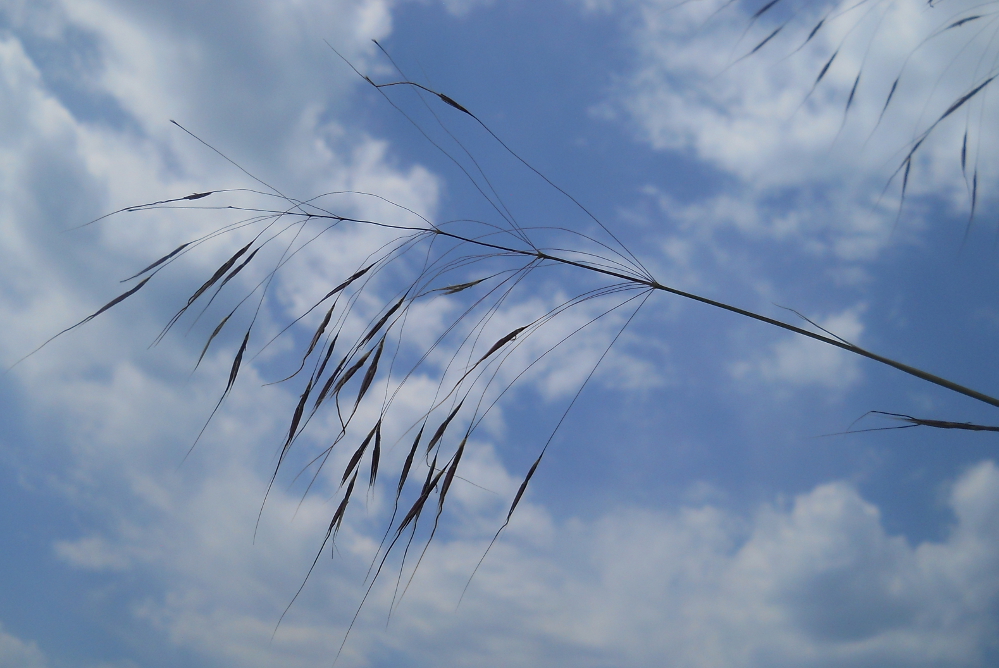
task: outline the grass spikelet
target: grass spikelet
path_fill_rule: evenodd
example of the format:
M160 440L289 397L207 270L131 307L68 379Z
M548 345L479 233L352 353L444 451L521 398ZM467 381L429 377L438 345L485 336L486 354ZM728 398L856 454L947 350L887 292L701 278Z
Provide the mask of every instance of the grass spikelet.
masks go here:
M302 371L308 358L314 350L318 342L322 336L333 314L336 304L335 302L327 312L319 327L317 329L306 351L303 356L299 367L290 375L278 381L266 384L268 385L282 383L294 377ZM326 358L328 361L328 355L332 353L332 345ZM323 367L326 367L324 362ZM321 370L318 375L321 375Z
M326 537L328 539L334 539L342 523L343 518L354 488L357 476L357 472L355 471L342 500L334 514L330 523Z
M231 269L237 260L251 247L254 242L252 240L239 250L217 269L215 273L188 299L188 307L195 301L216 282Z
M224 326L235 312L235 309L224 317L216 327L208 338L200 354L194 369L195 370L199 367L208 349L212 342L222 330Z
M751 16L750 21L754 21L760 18L764 14L775 6L781 0L771 0L758 10Z
M332 394L337 396L343 387L365 363L372 351L370 349L348 369L337 381L333 387ZM337 376L331 374L331 380Z
M229 271L235 263L250 247L255 242L251 241L239 250L216 270L216 272L188 299L187 304L178 311L172 318L157 338L156 342L162 340L175 323L179 320L191 305L205 292Z
M961 154L960 158L962 174L966 176L966 167L967 147L968 133L967 128L964 133L961 150Z
M979 19L982 18L982 15L975 15L973 16L964 18L956 21L952 23L942 30L941 32L955 28L956 28Z
M476 364L477 365L492 355L506 344L515 339L517 335L524 331L529 326L522 326L512 331L500 339L480 358Z
M452 107L470 116L474 116L471 112L454 100L446 95L442 93L437 93L437 95L443 102Z
M328 345L326 354L323 359L321 364L315 374L315 378L317 379L321 377L335 348L339 332L336 332Z
M424 506L432 491L437 485L441 477L445 474L445 469L440 469L431 479L429 476L423 491L400 523L396 531L397 537L400 536L407 526L421 514ZM431 466L430 474L434 474L434 468Z
M381 317L362 339L360 344L362 346L372 339L385 324L388 320L403 304L405 300L405 296L403 296Z
M486 280L485 278L455 285L453 285L437 289L445 295L452 295L461 292L478 284Z
M183 458L182 463L189 457L198 443L217 412L234 385L236 379L241 366L241 363L249 341L251 330L247 329L246 333L232 364L228 381L226 387L195 440Z
M899 83L900 77L896 77L891 87L888 95L879 116L878 121L878 125L879 125L891 101Z
M773 39L780 33L784 26L782 25L773 31L765 38L754 47L747 55L752 55L756 53L761 49L769 42Z
M520 486L516 494L506 517L506 522L509 522L513 513L518 505L539 465L543 455L542 453L535 461L532 465Z
M162 257L135 274L121 281L122 283L127 282L142 275L166 262L175 256L189 246L191 242L186 242L178 247L173 251Z
M949 421L921 418L914 417L910 415L880 411L871 411L871 413L878 414L894 418L909 423L901 428L923 426L940 429L974 431L995 432L999 432L999 426L983 425L974 423Z
M838 48L832 55L822 68L819 73L813 85L813 89L818 85L827 73L834 61L838 54Z
M380 433L381 419L380 419L364 439L349 461L348 465L345 468L341 483L344 483L357 466L361 459L367 447L371 442L376 433Z
M376 481L381 451L381 420L379 420L375 428L375 434L370 466L369 487L374 487Z
M441 439L450 423L456 416L463 404L464 398L453 410L438 428L428 443L425 453L429 454Z
M343 290L359 278L365 274L373 267L375 263L372 263L357 272L327 293L320 302L324 301Z
M107 311L123 301L137 292L149 281L151 277L147 277L134 287L124 293L113 299L98 310L75 324L63 330L51 337L32 351L13 364L8 370L12 369L29 357L33 355L57 338L89 322Z
M370 387L377 372L378 364L380 358L384 347L385 337L383 336L378 345L371 363L368 368L362 380L354 406L355 410Z
M309 395L312 389L312 382L310 380L300 398L293 415L286 441L282 449L282 459L295 438L300 423L304 413L304 408Z
M396 502L397 504L407 479L425 427L421 427L404 462L397 487Z
M242 359L248 344L250 334L250 330L247 330L233 363L231 369L230 374L226 388L223 394L223 398L230 391L234 384L241 366Z
M851 90L849 94L844 113L844 121L851 107L854 100L861 76L859 72L852 86Z
M944 112L924 135L926 134L942 121L956 111L975 96L995 79L997 75L993 75L967 93L959 98Z
M811 41L822 27L826 19L822 18L814 27L810 32L804 43L801 45L803 46Z
M438 515L442 512L446 495L452 483L470 433L466 432L453 458L452 463L448 466L446 475L442 483L440 494L438 500Z

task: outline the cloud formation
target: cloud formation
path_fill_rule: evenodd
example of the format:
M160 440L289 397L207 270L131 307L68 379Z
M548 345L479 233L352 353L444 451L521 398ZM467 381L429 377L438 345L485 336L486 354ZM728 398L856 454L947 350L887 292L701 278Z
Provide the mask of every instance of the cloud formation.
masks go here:
M395 593L395 570L380 579L347 644L340 665L677 665L682 666L987 665L999 578L999 470L985 461L956 480L949 498L955 524L945 540L914 545L885 531L878 509L849 484L835 481L743 513L704 504L669 509L613 508L587 518L556 517L529 495L455 611L462 590L522 479L491 440L504 424L472 443L444 525L386 630L382 630ZM165 214L103 227L91 236L65 237L61 229L122 205L201 190L206 181L243 177L163 120L175 115L224 147L261 136L241 158L265 179L318 191L345 189L377 192L429 215L438 205L442 183L424 166L398 164L387 141L365 135L329 110L353 88L341 74L323 87L326 51L300 37L334 24L352 58L371 54L368 38L385 36L391 27L390 4L380 1L291 4L147 3L140 7L93 1L9 4L4 11L13 31L0 37L0 282L0 350L10 363L50 334L104 304L125 260L139 268L213 223L196 218L185 229ZM319 492L299 504L301 487L276 487L269 498L255 544L253 527L295 395L281 386L259 393L281 354L248 366L212 428L184 466L177 466L215 401L236 344L226 340L205 359L202 374L187 378L200 347L188 341L146 352L184 285L137 299L25 362L10 375L26 418L45 435L12 457L33 463L33 483L68 500L84 519L79 534L53 537L52 550L68 567L141 582L122 604L133 623L212 666L328 665L350 623L392 502L381 488L367 494L270 642L275 625L303 579L328 524L337 476L320 477ZM793 155L781 153L765 116L790 108L772 81L730 119L708 113L706 125L685 126L717 100L678 101L658 60L637 80L631 109L653 146L690 149L746 181L745 191L766 193L809 180L779 163L798 159L826 176L842 175L853 163L819 164L820 139ZM375 231L325 238L302 252L275 290L276 310L263 315L270 330L302 310L342 267L359 263L363 247L385 240ZM834 386L852 375L839 358L821 358L793 343L779 343L750 370L765 381ZM559 364L542 365L537 388L544 399L567 397L610 340L610 328L560 351ZM618 350L605 383L647 390L666 381L643 361ZM386 430L391 445L437 388L432 378L418 376L398 401L402 413ZM31 643L0 632L0 665L44 666L44 653ZM828 232L844 244L819 250L846 257L867 257L865 222ZM502 334L552 306L542 298L510 305L496 320ZM736 226L761 235L801 235L796 211L778 228L756 212ZM220 246L190 260L184 271L197 276L217 266L232 250ZM858 313L848 309L823 322L849 339L862 331ZM596 313L583 310L530 345L552 344ZM77 37L83 46L64 61L45 61L42 47ZM349 204L362 214L391 220L400 210L369 198ZM431 340L442 322L433 311L414 324L419 340ZM829 132L834 115L810 109L801 122ZM668 54L697 67L703 43ZM320 450L329 419L301 446L311 455ZM667 29L651 17L638 34L651 42ZM82 61L81 90L66 83ZM386 446L386 460L400 460L403 448ZM658 113L688 101L672 120ZM715 199L715 212L740 207ZM81 95L101 112L88 117ZM337 450L330 471L350 455Z
M946 9L918 3L834 3L787 3L754 20L749 13L759 7L711 0L677 3L666 0L637 0L616 3L617 8L633 17L628 24L635 56L633 64L602 109L612 116L629 120L640 138L656 149L682 152L703 161L734 179L723 193L692 205L673 205L666 213L684 220L694 216L700 226L733 228L745 235L795 241L808 252L845 262L873 260L890 240L899 201L902 173L896 171L909 148L957 100L985 81L992 47L974 22L942 32L951 21L976 15L973 3L948 3ZM920 228L919 195L935 195L957 211L970 209L972 175L977 174L982 198L997 169L991 157L996 137L977 118L990 107L985 93L973 98L937 127L921 148L907 184L910 202L903 228ZM964 173L960 164L963 132L968 131ZM754 48L772 33L774 37L754 53ZM821 20L822 28L808 39Z

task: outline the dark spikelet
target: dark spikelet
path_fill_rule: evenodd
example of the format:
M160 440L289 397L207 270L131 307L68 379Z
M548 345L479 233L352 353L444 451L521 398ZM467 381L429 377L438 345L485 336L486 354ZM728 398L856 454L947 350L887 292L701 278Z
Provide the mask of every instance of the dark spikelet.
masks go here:
M825 64L818 75L813 86L817 86L825 76L838 54L838 48Z
M437 469L437 462L438 458L436 454L429 467L423 487L421 489L421 496L428 495L435 485L434 476Z
M339 332L336 332L328 347L327 352L315 376L317 379L321 377L326 367L331 356L334 351Z
M441 490L438 500L438 513L442 512L446 494L447 494L453 480L469 436L467 432L457 450L450 466L448 467L446 475L442 483Z
M973 220L976 211L977 197L978 173L977 167L974 172L972 185L971 208L970 206L969 228Z
M344 496L333 516L326 536L327 541L331 537L335 538L336 534L340 527L356 481L357 474L356 471L348 486Z
M424 428L421 428L418 433L414 441L410 451L404 463L397 488L396 502L397 502L405 485L407 479L424 430Z
M216 270L216 272L188 299L187 306L191 305L206 291L228 272L239 258L247 251L254 242L251 241L239 250Z
M473 114L461 105L455 101L451 98L441 93L437 93L438 97L445 103L454 108L468 115L473 116Z
M882 110L879 116L879 124L881 119L886 111L890 103L897 88L899 81L898 76L893 83Z
M184 461L188 458L195 448L230 391L233 387L239 371L243 357L247 347L252 327L247 330L240 347L234 359L226 388L223 392L216 405L209 416L195 440L184 457Z
M421 495L416 501L399 525L397 529L397 536L400 536L406 527L415 519L419 516L430 494L446 471L440 469L433 478L428 477L427 482ZM433 474L435 468L431 467L430 473Z
M845 109L844 113L844 117L849 111L851 107L854 100L861 76L859 72L856 78L851 89Z
M521 485L520 486L508 512L506 522L509 522L512 515L520 501L530 481L539 465L543 455L540 455L533 464Z
M772 32L764 39L760 42L750 51L748 55L753 55L761 49L779 33L780 33L784 26L782 24Z
M453 285L438 289L445 295L451 295L462 291L472 287L486 280L484 278L465 283Z
M335 382L341 380L338 375L349 357L349 354L339 362L337 367L327 380L316 400L314 405L314 409L318 408L321 403L326 399ZM351 375L356 372L356 368L348 372ZM337 387L338 392L342 384ZM333 352L331 347L329 352ZM361 362L363 365L363 357Z
M926 426L941 429L952 429L972 431L976 431L999 432L999 426L983 425L973 423L936 420L932 419L919 418L904 414L900 414L881 411L870 411L873 413L895 418L907 422L912 426Z
M478 360L477 364L479 364L517 336L519 334L527 328L527 326L522 326L509 333L500 339Z
M314 349L329 323L336 305L330 308L325 316L311 341L305 356L307 358Z
M954 102L940 117L934 124L934 126L938 124L966 103L995 79L997 75L994 75L986 80Z
M376 424L376 428L371 460L369 482L369 487L373 487L376 481L380 457L381 451L381 420Z
M405 296L403 296L382 316L361 341L362 346L372 339L385 324L392 315L401 307L405 300Z
M284 382L292 378L302 371L308 358L312 352L325 331L325 329L329 322L336 306L336 302L330 308L324 318L314 335L300 363L300 366L290 375L280 380L268 384L275 384ZM328 361L328 357L332 352L332 346L326 358ZM317 374L317 378L322 375L322 370ZM326 367L324 362L323 367Z
M809 34L805 41L803 45L811 41L813 37L814 37L824 24L825 18L822 18L816 25Z
M39 346L9 367L8 371L36 353L57 338L66 333L92 320L138 291L149 281L151 277L147 277L133 288L115 298L106 304L99 310L75 324L63 330L51 337Z
M221 266L216 271L188 300L186 305L179 310L170 320L166 326L159 335L155 341L158 342L163 339L176 322L180 319L190 306L206 291L228 272L239 258L249 249L253 242L253 240L237 252Z
M250 334L250 330L247 331L232 365L229 378L226 389L222 396L225 396L230 391L237 377L243 356L248 344Z
M755 21L757 19L776 5L781 0L771 0L769 2L751 16L751 21Z
M362 442L351 458L344 472L341 484L345 483L347 479L354 471L361 459L368 445L369 445L376 433L380 433L381 420L379 420Z
M944 30L948 30L964 25L968 23L976 20L982 18L982 15L974 15L976 16L967 17L954 22L946 27Z
M344 281L326 294L320 302L324 301L347 287L370 270L374 265L374 263L360 270Z
M209 337L199 356L198 360L195 366L195 370L197 369L204 357L211 343L221 331L226 323L235 312L235 309L227 315L217 326Z
M257 248L239 265L228 274L226 276L220 283L220 289L239 273L251 262L259 250L259 248Z
M911 155L905 160L905 167L901 192L901 201L904 201L909 177L911 168Z
M383 336L375 352L375 354L362 380L356 400L354 405L356 409L363 397L369 389L376 374L380 357L382 353L385 341L385 337Z
M966 128L964 134L961 151L961 162L962 174L966 174L966 166L967 146L968 132Z
M293 415L286 441L282 449L282 458L287 451L295 437L300 423L304 413L304 408L309 395L312 389L311 379L301 396Z
M372 351L369 350L346 371L339 379L333 387L332 394L336 395L352 377L365 363ZM335 378L335 374L331 378Z
M450 423L456 416L463 404L464 398L442 423L438 428L428 443L426 451L428 454L441 439Z
M151 278L146 278L133 288L115 298L106 304L97 311L72 327L76 327L85 323L97 317L134 294L144 286Z
M126 282L144 274L171 259L191 244L187 242L178 247L173 251L159 259L132 276L122 280L121 282Z

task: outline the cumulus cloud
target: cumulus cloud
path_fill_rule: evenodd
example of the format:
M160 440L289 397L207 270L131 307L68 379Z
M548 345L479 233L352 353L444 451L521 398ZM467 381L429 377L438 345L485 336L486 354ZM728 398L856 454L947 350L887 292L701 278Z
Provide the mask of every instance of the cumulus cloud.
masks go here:
M591 522L572 522L559 526L552 546L526 549L513 540L479 572L463 615L475 617L511 604L529 642L531 658L520 656L520 648L485 665L530 665L548 652L565 652L575 665L647 665L651 662L682 666L986 665L997 621L994 608L998 592L999 550L995 530L999 468L986 461L968 471L954 484L949 502L956 521L946 540L913 545L884 531L878 509L845 483L824 484L784 505L765 506L747 519L708 506L684 508L668 514L631 509L612 512ZM470 642L503 644L491 633L461 636ZM526 603L508 592L528 592ZM450 544L441 550L462 551Z
M240 19L226 23L228 6L202 7L204 21L182 22L173 2L124 8L108 2L17 4L3 9L10 30L0 37L0 150L0 235L0 318L11 325L0 332L0 349L7 365L118 294L117 280L143 266L218 223L203 215L182 220L163 212L102 222L82 232L61 233L117 207L200 191L219 184L261 186L166 122L175 116L280 189L289 181L311 193L350 190L376 193L432 217L439 195L439 180L423 166L397 164L389 145L330 118L331 97L352 90L342 77L329 86L316 86L329 55L316 46L314 70L300 68L303 16L335 17L348 55L361 59L390 27L385 2L292 5L276 16L270 3L232 8ZM380 489L357 501L358 514L342 532L337 554L343 569L320 569L271 644L269 635L312 560L332 512L326 500L338 487L337 475L325 473L304 503L283 478L268 499L255 548L254 528L272 464L296 397L282 386L267 390L265 411L257 401L269 358L242 368L239 383L185 466L179 466L215 401L234 354L234 342L220 339L195 377L189 377L200 345L183 340L150 353L146 349L183 295L185 281L214 270L233 250L221 242L185 259L175 286L154 284L104 316L24 361L4 380L16 386L28 421L48 434L37 447L9 452L39 489L62 496L87 519L80 535L53 538L52 551L72 569L140 576L144 590L126 603L136 623L159 630L166 641L220 664L312 666L329 661L347 627L391 502ZM385 231L370 228L323 237L297 254L274 291L276 309L262 311L261 328L272 333L332 282L385 240ZM462 554L479 550L482 536L496 528L518 484L487 442L474 442L466 458L469 481L457 481L453 499L471 515L448 530L477 537ZM386 428L385 465L406 455L394 442L419 415L436 385L419 374L396 402L402 411ZM90 117L40 51L76 45L79 35L87 53L81 94L101 111ZM359 197L343 205L354 215L393 222L413 215L374 197ZM359 634L344 660L358 665L392 645L382 633ZM545 512L525 502L520 511L535 527L510 532L541 541L546 532ZM380 590L362 623L377 629L392 590ZM641 374L637 360L625 359L619 383L634 383ZM43 657L30 646L4 636L2 641L25 657ZM304 438L301 464L329 444ZM266 276L249 272L232 283L246 290ZM552 367L550 389L558 397L567 393ZM335 451L329 469L344 465L350 452ZM575 353L595 363L597 348L584 347ZM266 52L250 54L243 47L253 41ZM255 138L243 154L229 150Z
M453 609L522 477L484 436L472 439L449 515L385 632L381 629L396 592L394 561L376 586L344 651L340 665L645 665L672 661L676 665L976 664L994 631L998 471L983 463L957 481L950 499L956 522L947 540L913 546L883 530L877 509L846 483L832 483L745 516L704 504L671 510L618 509L587 519L556 518L528 497L474 580L457 614ZM366 40L391 30L388 2L363 2L227 5L152 3L123 9L113 2L12 3L3 10L14 31L0 38L0 230L1 348L8 363L107 300L124 258L141 267L212 224L197 217L186 227L162 213L70 239L55 232L121 205L204 189L206 179L242 179L237 171L162 121L173 114L227 147L261 135L244 156L252 171L317 192L346 189L379 192L419 212L433 214L441 185L429 169L394 162L391 146L329 117L333 95L350 93L344 78L323 89L318 70L302 71L301 36L326 20L335 24L353 57L371 52ZM38 458L37 484L68 499L83 517L81 533L53 538L52 550L68 566L114 576L125 573L143 585L125 601L133 622L213 665L312 667L330 662L349 626L393 501L381 487L365 494L273 638L275 624L302 582L327 528L339 475L326 472L310 497L285 478L272 490L254 543L257 514L296 395L280 386L257 392L271 377L270 357L248 365L212 427L184 466L179 464L217 397L235 346L228 340L204 359L204 374L187 377L200 348L190 341L146 351L182 290L165 287L146 301L140 296L74 335L72 345L58 341L8 374L31 424L44 425L46 438L13 458ZM378 230L322 239L298 254L275 291L278 308L261 316L265 329L300 311L346 266L385 240ZM121 112L122 122L88 119L52 78L56 73L33 52L32 40L59 42L73 30L87 35L93 65L81 85ZM545 398L565 398L594 363L624 316L615 313L594 337L567 345L538 371ZM844 376L841 364L780 343L752 372L794 383L825 383L829 374ZM405 456L402 434L437 388L433 378L417 375L397 401L401 413L386 425L385 461L397 463ZM626 348L607 359L607 383L643 389L666 381ZM499 337L559 302L556 295L506 306L493 320ZM0 664L45 666L39 648L0 631ZM599 312L591 303L523 347L535 355ZM221 245L190 259L179 277L200 276L232 252ZM361 215L390 219L408 214L381 201L362 197L347 205ZM846 337L860 333L859 315L849 311L823 322ZM302 442L302 465L322 449L329 420ZM415 325L418 340L431 340L447 300ZM731 169L746 156L707 146L701 150ZM193 31L177 12L203 11ZM336 449L328 470L342 466L351 453ZM224 67L232 59L255 67Z
M985 461L959 477L948 497L954 520L946 539L915 544L885 531L878 509L847 483L825 483L787 503L764 505L746 517L708 505L661 511L622 507L589 520L552 521L542 509L527 503L477 574L457 611L455 606L497 520L496 505L471 512L484 520L432 545L386 630L381 628L394 595L394 571L375 588L340 660L346 665L379 665L392 659L452 665L527 666L549 661L587 665L641 666L653 661L682 666L988 665L996 623L995 608L999 587L999 468ZM303 526L282 528L281 547L242 547L235 530L253 517L218 499L244 493L236 484L194 500L174 521L178 535L137 571L161 574L163 594L145 599L136 609L139 618L164 629L176 643L239 665L265 665L276 660L304 666L334 654L362 591L358 584L379 534L356 522L346 530L332 565L325 559L270 645L266 638L299 573L286 565L307 562L310 532L322 527L321 510ZM163 541L160 531L113 537L127 547Z
M26 642L4 631L0 625L0 668L45 668L48 664L44 654L34 642Z
M842 390L856 383L861 376L857 357L846 352L804 337L795 335L772 345L768 355L749 361L736 362L731 369L736 378L752 377L770 382L787 384L793 386L816 385L830 389ZM853 308L823 319L818 324L832 334L859 346L859 338L863 331L863 325L859 318L861 309Z
M871 260L889 240L899 200L901 173L884 195L885 185L914 141L957 100L987 77L975 59L989 59L992 47L969 25L970 33L956 29L937 34L950 21L974 14L971 2L930 9L919 3L870 3L849 12L850 3L795 3L754 20L741 4L707 1L680 3L639 0L615 5L633 18L628 24L636 58L602 111L630 122L640 137L654 148L686 153L734 178L725 192L694 204L668 206L667 214L685 220L695 216L701 226L738 229L742 234L799 242L808 252L843 261ZM922 146L908 182L908 196L933 194L965 212L970 205L970 182L974 172L983 186L996 172L991 156L995 137L976 121L984 103L978 96L939 126ZM959 161L964 130L968 131L967 171L962 175ZM780 25L781 31L757 53L741 59ZM918 228L919 210L910 203L907 223ZM881 113L897 76L901 76L881 123ZM824 16L828 19L810 41L807 36ZM836 56L817 86L815 80L835 52Z

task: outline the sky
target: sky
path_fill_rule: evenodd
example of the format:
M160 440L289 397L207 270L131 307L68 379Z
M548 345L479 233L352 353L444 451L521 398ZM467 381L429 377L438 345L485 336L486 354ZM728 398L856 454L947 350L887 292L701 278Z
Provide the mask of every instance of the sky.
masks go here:
M440 444L443 471L468 436L436 533L421 557L433 521L423 518L404 564L398 548L368 590L414 424L433 406L426 437L457 403L432 398L500 338L586 291L614 284L579 267L537 266L481 322L460 316L524 259L506 256L455 264L389 326L382 365L345 436L309 491L300 472L341 433L335 410L319 411L299 438L267 491L306 378L271 385L295 370L323 316L315 309L264 349L264 344L406 231L373 225L280 219L285 231L225 286L199 319L203 297L156 346L157 335L201 284L257 233L248 225L183 252L129 299L24 357L138 283L119 283L181 245L247 217L230 207L289 208L274 194L319 204L348 218L448 230L526 249L511 220L548 253L584 260L587 250L631 264L629 253L660 283L843 339L993 396L999 393L992 360L999 321L994 103L995 9L968 1L766 2L702 0L355 0L243 1L4 0L0 5L0 323L0 565L0 668L420 666L990 666L999 660L999 470L993 433L908 427L871 411L998 425L993 407L787 331L668 294L618 293L580 302L481 363L498 381L464 386L471 396ZM476 251L425 239L365 281L343 322L344 339L359 337L417 278L426 259ZM385 430L380 479L369 489L369 453L333 546L322 541L341 497L350 455L379 416ZM267 289L233 388L199 437L221 395L269 271L286 258ZM156 208L89 221L126 207L222 189L183 208ZM545 451L516 512L480 565L525 476ZM400 507L406 511L429 466L418 457ZM475 115L405 86L371 87L403 79L401 73ZM215 325L251 292L250 299L199 359ZM472 403L481 395L496 402L469 433ZM439 288L485 277L484 283L450 294ZM385 399L428 350L386 410Z

